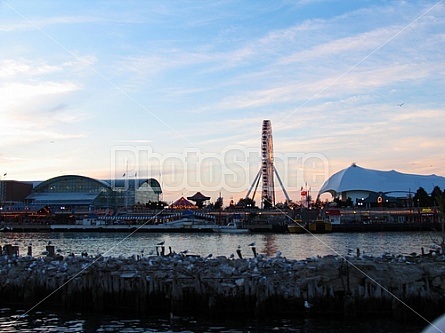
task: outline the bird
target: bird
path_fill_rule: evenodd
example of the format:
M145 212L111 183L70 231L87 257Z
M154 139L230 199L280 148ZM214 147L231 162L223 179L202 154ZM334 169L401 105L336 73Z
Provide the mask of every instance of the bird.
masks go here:
M404 105L404 103L403 103L397 105L400 107Z
M313 305L314 304L309 303L306 299L304 302L304 306L306 309L310 309Z
M165 244L165 241L162 241L156 244L157 246L161 246Z
M171 323L173 321L177 321L181 319L181 317L177 316L174 315L173 312L170 312L170 319Z
M247 245L251 247L257 246L256 245L256 243L254 242L251 243Z
M241 252L241 247L239 244L237 247L236 253L237 252L238 257L241 259L243 259Z

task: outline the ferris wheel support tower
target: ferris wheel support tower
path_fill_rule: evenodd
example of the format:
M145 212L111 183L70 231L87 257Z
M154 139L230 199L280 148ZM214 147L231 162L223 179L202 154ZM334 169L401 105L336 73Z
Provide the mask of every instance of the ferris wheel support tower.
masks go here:
M262 125L261 144L261 167L252 184L246 196L247 199L255 186L255 190L253 196L253 200L261 178L262 182L262 187L261 208L268 206L275 206L275 197L274 174L276 175L287 201L290 202L290 199L286 191L275 167L273 163L273 149L272 128L270 120L264 120Z

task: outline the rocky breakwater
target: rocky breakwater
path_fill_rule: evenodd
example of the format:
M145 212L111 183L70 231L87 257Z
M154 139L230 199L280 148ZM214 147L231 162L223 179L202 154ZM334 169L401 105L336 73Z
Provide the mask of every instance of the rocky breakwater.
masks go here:
M393 256L388 254L378 257L359 257L343 258L335 256L309 258L305 260L289 260L283 257L267 258L260 255L249 259L219 257L213 258L176 254L157 256L123 258L93 257L85 255L81 256L53 257L6 256L0 257L0 301L3 305L18 304L26 307L31 311L40 307L109 311L129 311L140 314L153 313L240 315L260 316L264 315L299 316L326 314L349 316L357 316L373 314L402 317L419 315L431 319L445 311L445 257Z

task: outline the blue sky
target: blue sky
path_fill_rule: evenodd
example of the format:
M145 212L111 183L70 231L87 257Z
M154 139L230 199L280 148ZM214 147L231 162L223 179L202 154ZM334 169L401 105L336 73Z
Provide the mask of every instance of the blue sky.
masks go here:
M247 191L259 168L261 124L264 119L271 119L277 169L292 199L298 201L300 187L308 185L314 193L329 176L354 162L365 168L445 176L445 126L445 1L331 1L327 0L275 1L0 1L0 104L2 129L0 133L0 172L4 179L25 180L43 180L60 175L73 174L103 179L118 177L155 177L163 183L166 202L199 190L215 198L220 191L227 202L232 197L235 201ZM282 201L282 193L277 188L277 198Z

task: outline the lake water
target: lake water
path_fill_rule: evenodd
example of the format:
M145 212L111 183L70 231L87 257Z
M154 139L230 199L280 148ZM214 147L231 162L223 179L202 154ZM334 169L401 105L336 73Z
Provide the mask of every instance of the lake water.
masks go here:
M204 256L211 254L215 256L228 256L235 252L239 244L244 257L252 257L253 254L248 244L255 242L258 253L262 253L269 257L275 256L279 250L286 257L290 259L303 259L314 256L337 255L346 255L349 249L355 251L358 247L362 253L378 256L385 252L397 255L415 252L420 254L422 246L426 251L434 244L434 239L438 237L438 233L421 232L338 233L312 235L308 234L276 234L266 233L236 234L192 233L148 233L100 232L90 233L80 232L58 233L20 233L9 232L0 234L0 245L17 242L20 248L20 254L26 255L28 244L32 242L33 256L40 256L49 241L63 254L88 252L89 255L117 256L148 255L156 254L156 244L161 241L165 242L166 252L170 246L172 251L179 252L187 250L189 254Z
M83 332L118 332L125 333L148 332L193 332L197 333L206 332L232 333L237 332L255 332L262 333L266 332L327 333L375 333L404 332L408 333L421 332L425 325L418 322L402 322L385 318L379 319L375 318L366 320L350 319L337 319L331 318L325 319L307 318L303 319L253 320L232 319L228 320L208 320L204 318L184 318L174 319L158 317L138 318L122 316L97 315L77 313L68 314L37 312L31 314L25 318L20 318L16 320L10 309L0 309L0 332L5 333L40 332L62 332L66 333Z
M316 235L300 234L272 234L266 233L238 234L188 233L53 233L18 233L11 232L0 234L0 245L17 242L20 248L20 254L25 255L31 242L34 256L41 256L49 240L62 255L73 253L77 255L85 251L94 256L98 254L111 257L141 255L147 256L156 254L156 244L163 240L168 251L169 246L175 253L187 250L189 254L204 256L229 256L235 252L239 244L244 258L254 257L249 244L255 241L257 252L273 258L278 252L290 259L303 259L315 256L336 255L345 256L351 249L354 253L358 247L361 253L377 256L387 252L394 254L420 253L422 246L427 252L438 235L427 232L337 233ZM0 309L0 332L273 332L379 332L420 332L428 323L414 317L408 322L402 322L389 318L346 319L334 318L291 318L261 321L233 319L220 321L214 319L198 318L140 318L128 316L107 316L85 313L57 313L34 310L22 318L13 316L27 311L27 309Z

